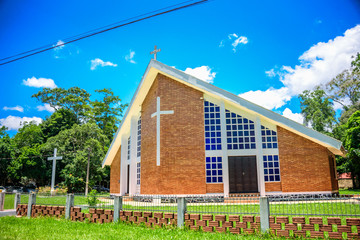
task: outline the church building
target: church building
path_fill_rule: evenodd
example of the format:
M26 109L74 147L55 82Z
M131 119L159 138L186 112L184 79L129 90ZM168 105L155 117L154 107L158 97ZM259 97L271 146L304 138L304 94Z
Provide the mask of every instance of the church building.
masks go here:
M164 195L189 194L193 195L220 194L226 196L238 193L257 193L261 195L280 194L321 194L338 192L335 155L343 155L344 151L341 142L246 100L240 97L155 60L151 60L124 116L120 126L103 161L103 166L110 165L111 169L110 181L110 193L122 195Z

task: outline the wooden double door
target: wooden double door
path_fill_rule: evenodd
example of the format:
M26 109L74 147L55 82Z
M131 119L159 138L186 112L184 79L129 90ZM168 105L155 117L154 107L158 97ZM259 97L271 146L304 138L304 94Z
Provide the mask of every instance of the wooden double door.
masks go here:
M257 171L256 156L228 156L229 179L229 189L230 193L257 193L258 191Z

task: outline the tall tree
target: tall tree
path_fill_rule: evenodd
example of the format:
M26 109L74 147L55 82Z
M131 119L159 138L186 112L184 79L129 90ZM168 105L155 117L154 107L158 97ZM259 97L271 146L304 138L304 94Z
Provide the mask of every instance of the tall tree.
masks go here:
M51 153L53 148L57 147L59 154L63 155L63 160L59 161L57 171L58 181L63 181L68 186L69 190L74 192L83 191L85 184L87 160L90 154L90 185L100 181L105 177L105 170L101 166L102 159L104 158L109 142L108 138L104 135L102 130L94 123L85 123L87 124L79 125L75 124L71 129L63 130L57 135L48 139L48 140L44 147L44 151Z
M7 168L11 160L11 140L9 136L6 132L7 128L3 126L4 127L0 127L0 185L5 185L9 177L8 174Z
M354 177L359 180L360 174L360 111L357 111L350 117L347 123L347 129L345 135L345 139L344 144L346 148L348 151L347 156L348 160L348 164L350 167Z
M349 118L352 114L360 109L360 55L359 52L352 62L350 68L337 75L336 77L326 84L324 89L326 92L329 98L338 103L342 106L343 110L341 114L340 120L340 124L345 124Z
M70 129L75 124L79 124L79 122L76 116L71 110L65 109L62 108L55 112L49 117L44 120L41 125L42 131L44 135L45 139L55 136L61 131L66 129Z
M56 110L63 108L73 111L79 121L87 122L89 119L90 114L91 116L90 97L91 95L85 90L78 87L72 87L68 89L58 88L50 89L46 88L31 96L43 103L47 103Z
M111 89L103 89L99 90L94 91L103 95L103 97L100 101L98 100L93 101L92 104L93 109L94 119L97 124L104 132L107 137L112 141L113 134L116 132L118 124L120 123L120 117L122 117L123 111L127 104L122 104L121 99L117 96L115 96Z
M7 170L12 179L13 183L18 183L21 179L21 177L26 177L33 180L39 184L43 184L46 177L44 173L46 169L46 159L43 158L41 149L44 142L44 137L40 126L33 122L25 123L22 128L20 128L18 132L14 137L12 141L13 150L12 155L13 158L7 168Z
M299 95L301 106L301 112L304 117L304 121L306 125L311 125L313 129L314 129L320 132L329 134L330 131L333 127L336 122L335 119L335 112L333 108L333 104L325 94L324 90L318 88L313 91L306 90L301 94Z

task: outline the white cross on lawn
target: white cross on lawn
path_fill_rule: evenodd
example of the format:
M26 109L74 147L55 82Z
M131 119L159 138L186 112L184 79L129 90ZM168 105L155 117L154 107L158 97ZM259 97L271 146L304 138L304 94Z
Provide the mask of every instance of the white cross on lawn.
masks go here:
M55 178L56 164L56 160L61 160L62 158L62 156L58 156L57 158L57 148L55 148L54 151L54 156L52 157L48 157L48 160L52 160L53 161L52 172L51 189L51 195L55 194L54 193Z
M151 115L152 119L153 117L157 117L156 127L157 131L157 135L156 139L157 141L156 158L156 165L159 166L160 166L160 115L163 114L174 114L174 112L173 110L163 111L160 110L160 97L157 97L157 107L156 112Z

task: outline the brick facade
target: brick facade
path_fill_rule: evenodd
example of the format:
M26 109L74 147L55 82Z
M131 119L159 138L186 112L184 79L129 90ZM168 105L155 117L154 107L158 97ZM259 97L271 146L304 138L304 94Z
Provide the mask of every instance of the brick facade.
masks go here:
M333 155L324 147L305 138L291 132L281 127L277 127L280 165L281 182L282 192L302 192L325 191L338 191L337 182L334 175L335 171L334 166L331 166L329 159L329 154Z
M141 164L141 194L206 194L205 169L204 119L202 93L177 81L162 75L158 74L142 105ZM160 153L161 161L161 166L156 166L156 117L151 118L151 114L156 112L156 98L159 96L161 100L160 110L173 110L175 114L161 115L161 149Z
M120 167L121 151L121 147L120 147L117 152L113 161L111 165L110 172L110 193L115 194L121 193L120 192Z
M223 183L212 183L210 184L206 184L206 193L222 193L224 192L224 188Z
M265 191L268 192L281 192L282 190L281 182L266 182L265 185ZM281 174L281 170L280 168L280 172Z
M141 106L142 127L141 138L141 181L140 194L191 194L224 193L224 183L206 184L205 169L205 154L203 93L195 89L163 75L158 74ZM265 182L265 192L309 192L338 191L338 184L335 173L336 169L334 156L327 148L283 128L277 127L281 182ZM161 137L160 166L156 166L156 117L150 117L156 111L157 97L160 97L160 107L161 111L173 110L174 114L161 115ZM121 149L119 149L111 165L110 182L110 193L120 193L120 165Z

